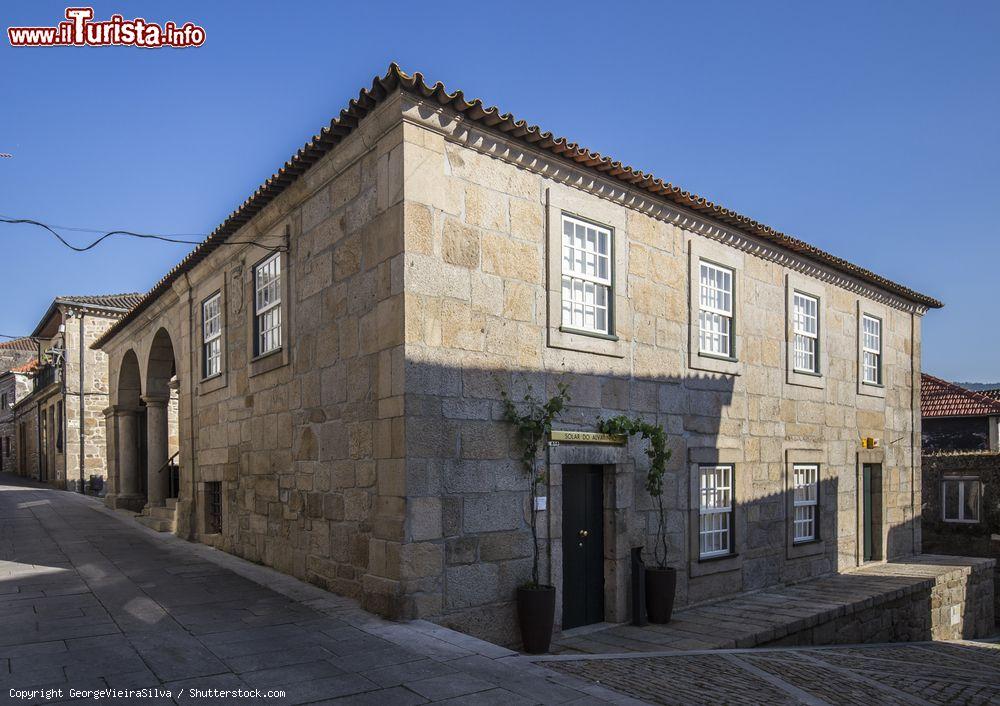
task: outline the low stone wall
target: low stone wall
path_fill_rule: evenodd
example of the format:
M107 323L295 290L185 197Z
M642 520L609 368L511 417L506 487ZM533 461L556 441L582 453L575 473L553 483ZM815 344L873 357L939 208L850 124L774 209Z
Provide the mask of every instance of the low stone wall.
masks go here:
M815 615L813 624L790 630L786 636L757 646L796 646L984 638L994 634L994 590L995 560L962 558L965 566L949 567L938 564L912 565L926 571L928 575L893 592L862 599L855 603ZM949 557L932 557L937 563Z

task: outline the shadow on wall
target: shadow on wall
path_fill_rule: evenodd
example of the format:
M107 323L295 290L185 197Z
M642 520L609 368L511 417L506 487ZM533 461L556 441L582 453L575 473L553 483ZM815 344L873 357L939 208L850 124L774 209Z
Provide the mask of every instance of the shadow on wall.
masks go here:
M780 398L783 379L743 379L741 387L753 392L734 391L732 377L626 377L615 374L616 360L582 373L516 372L441 365L410 360L406 369L406 489L410 499L406 541L441 547L441 562L423 576L404 578L401 615L434 616L439 622L498 642L517 644L514 590L531 576L531 544L527 482L517 461L520 450L514 430L504 420L498 385L504 386L516 401L529 391L542 401L555 394L559 380L569 384L572 399L555 428L594 431L598 419L625 413L664 426L672 453L664 483L669 565L678 568L678 606L809 578L857 566L866 525L870 533L871 559L912 554L914 519L886 506L887 490L896 493L908 467L873 474L868 487L872 496L867 523L860 521L857 489L863 483L857 461L857 427L838 429L828 424L824 390L795 388L802 405ZM550 451L549 517L542 520L542 579L557 585L557 625L563 602L582 586L562 586L564 538L561 522L567 511L562 493L568 474L593 464L604 468L603 527L604 620L628 620L628 552L632 547L645 546L644 561L652 565L657 513L644 485L648 465L642 441L633 439L626 449L567 443ZM733 506L730 539L736 555L699 561L699 466L731 466ZM797 543L794 538L796 511L806 526L809 502L794 502L794 464L819 466L816 539ZM797 437L785 437L792 425Z

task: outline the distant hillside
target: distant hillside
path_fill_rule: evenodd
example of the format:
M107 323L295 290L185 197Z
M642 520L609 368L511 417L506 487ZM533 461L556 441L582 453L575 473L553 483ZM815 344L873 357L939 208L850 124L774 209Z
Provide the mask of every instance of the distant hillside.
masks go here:
M954 384L973 391L985 390L1000 389L1000 382L987 383L965 382L954 382Z

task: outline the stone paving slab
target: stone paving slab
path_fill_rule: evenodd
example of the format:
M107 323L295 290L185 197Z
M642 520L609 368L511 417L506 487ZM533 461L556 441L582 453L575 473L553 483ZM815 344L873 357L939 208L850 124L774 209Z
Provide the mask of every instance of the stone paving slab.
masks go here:
M128 516L108 511L98 500L44 487L0 474L0 690L6 698L10 689L62 689L66 700L70 689L160 689L154 698L123 698L114 703L248 703L244 697L201 699L181 690L285 690L285 697L258 700L265 704L341 703L386 706L426 703L487 704L625 704L641 702L592 682L535 665L511 651L425 621L393 623L361 610L355 602L222 552L144 528ZM16 703L58 703L39 696Z
M969 572L975 567L994 560L965 557L922 555L899 562L870 565L842 574L821 577L789 586L756 592L676 611L670 624L639 627L624 624L596 626L568 631L553 640L551 654L607 654L641 652L677 652L710 648L729 649L760 646L806 629L922 591L929 591L938 580Z
M567 655L531 659L555 671L589 680L655 704L806 704L817 706L828 704L888 705L907 704L969 706L1000 703L1000 643L961 641L953 642L901 643L874 645L701 651L650 656L639 653L615 656Z

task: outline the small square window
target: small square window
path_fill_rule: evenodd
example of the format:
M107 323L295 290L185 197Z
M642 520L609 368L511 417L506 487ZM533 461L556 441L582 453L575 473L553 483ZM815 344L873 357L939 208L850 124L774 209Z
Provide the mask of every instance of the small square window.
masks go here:
M947 477L942 480L943 515L944 522L963 523L978 523L980 519L982 488L981 479L974 477Z

